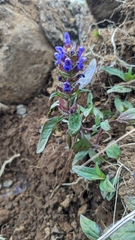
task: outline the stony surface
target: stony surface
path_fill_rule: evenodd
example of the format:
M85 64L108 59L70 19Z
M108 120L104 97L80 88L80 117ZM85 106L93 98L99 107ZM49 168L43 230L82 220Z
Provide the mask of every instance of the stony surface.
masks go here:
M40 17L41 25L43 29L45 35L49 41L54 47L57 45L62 45L63 43L63 32L69 32L71 37L73 41L79 42L81 45L86 39L87 33L90 26L94 21L94 19L88 8L86 4L80 4L64 0L60 0L58 1L52 0L51 2L48 0L40 0L39 3Z
M123 21L124 15L122 16L120 12L121 9L123 4L121 3L123 2L112 0L95 0L97 1L90 0L86 0L87 3L90 10L90 11L98 23L99 22L103 21L101 22L103 23L99 23L100 28L101 27L104 27L112 23L110 22L113 21L116 23L119 23L119 21ZM104 22L105 19L107 19L110 21L106 21Z
M54 1L46 0L40 0L39 2L40 18L41 24L46 37L53 46L60 45L64 44L63 43L63 32L69 32L69 33L74 41L75 40L78 39L77 28L75 23L75 19L69 10L66 6L65 1L58 0L58 1L52 0ZM69 1L67 1L67 4L69 4Z
M1 33L1 39L0 44L1 48L0 55L0 94L0 101L3 103L22 103L29 98L38 91L40 91L45 84L47 77L51 70L53 66L53 53L54 51L51 46L43 35L41 30L34 21L30 20L25 14L21 14L10 9L9 5L0 5L1 23L2 28L0 29Z

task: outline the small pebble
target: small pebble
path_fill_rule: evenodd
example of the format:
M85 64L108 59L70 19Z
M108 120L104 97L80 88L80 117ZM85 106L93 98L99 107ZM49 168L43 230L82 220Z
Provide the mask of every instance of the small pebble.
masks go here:
M3 187L8 188L12 186L13 182L13 180L7 180L3 182Z
M51 228L47 227L44 229L46 236L49 236L51 233L50 229Z
M26 107L25 109L24 105L20 104L16 107L16 113L22 116L23 117L25 117L27 112Z

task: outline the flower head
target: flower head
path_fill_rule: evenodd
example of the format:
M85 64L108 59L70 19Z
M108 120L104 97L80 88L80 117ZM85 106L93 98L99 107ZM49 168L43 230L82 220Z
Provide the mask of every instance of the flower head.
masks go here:
M64 81L63 89L66 93L67 91L67 93L72 91L71 86L71 85L67 80L65 83Z
M85 50L84 46L80 46L78 50L78 54L77 54L79 58L80 58L80 57L84 51Z
M56 46L55 49L57 52L54 53L54 57L55 57L57 61L55 63L56 65L61 63L61 60L64 59L65 55L64 49L60 46Z
M72 69L72 62L70 58L66 58L64 62L64 63L63 67L65 71L70 72Z
M83 69L84 67L83 63L85 63L83 62L87 60L87 58L85 57L80 57L76 65L77 67L78 72L79 71Z
M64 37L64 42L65 46L66 46L71 44L70 36L68 32L65 32Z

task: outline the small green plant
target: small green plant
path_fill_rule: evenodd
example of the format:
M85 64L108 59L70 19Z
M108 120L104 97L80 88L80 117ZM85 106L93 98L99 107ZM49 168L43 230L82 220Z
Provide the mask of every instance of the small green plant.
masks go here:
M107 93L117 92L120 93L124 93L131 92L134 88L135 90L134 82L135 84L135 74L132 73L132 67L129 68L128 72L124 73L124 72L118 69L110 67L104 66L103 65L102 69L111 75L117 76L118 77L124 81L124 83L121 83L112 87L112 88L107 91Z
M107 159L117 159L120 154L120 149L117 141L111 141L101 153L107 153L104 157L97 153L100 139L103 132L109 132L114 123L117 124L128 124L130 121L135 119L135 109L128 101L122 101L117 97L114 102L118 114L116 115L116 111L112 112L107 112L99 110L98 108L94 106L93 97L91 91L85 88L91 81L96 71L96 59L93 59L85 70L83 72L85 59L87 58L83 56L84 50L83 46L78 47L76 44L72 44L69 34L65 32L64 37L64 47L59 46L55 47L56 52L54 55L56 59L55 65L58 65L59 70L58 85L55 93L50 96L50 100L54 97L58 97L58 100L51 105L49 113L49 119L43 126L37 148L37 153L42 153L53 131L58 127L59 123L63 123L66 129L68 129L67 134L67 140L68 148L73 150L75 154L72 164L72 168L73 172L85 179L92 181L98 181L101 195L109 201L113 198L116 192L116 187L120 180L119 168L114 172L106 170L102 167ZM80 219L82 229L88 238L92 240L98 239L102 232L97 224L88 219L83 216ZM78 96L84 92L87 93L87 101L85 107L78 104ZM53 117L51 119L51 113L57 107L61 116ZM90 159L82 164L81 162L86 156ZM127 75L122 74L124 80ZM89 123L89 127L87 127L87 123ZM88 163L91 167L87 167Z
M98 30L93 30L93 33L94 37L99 37L100 35Z

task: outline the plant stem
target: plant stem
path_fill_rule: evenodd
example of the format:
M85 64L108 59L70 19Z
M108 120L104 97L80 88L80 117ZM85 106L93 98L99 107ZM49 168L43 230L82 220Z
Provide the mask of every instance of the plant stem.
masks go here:
M135 131L135 128L125 134L121 137L115 141L110 144L110 145L106 147L98 153L92 157L92 158L85 162L82 166L86 166L88 164L96 158L101 154L105 152L107 148L112 146L114 144L120 141L124 138L127 137L127 136Z

